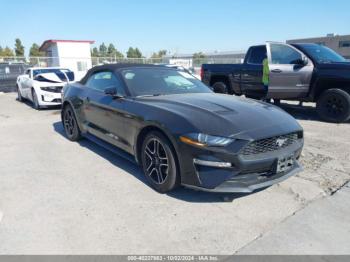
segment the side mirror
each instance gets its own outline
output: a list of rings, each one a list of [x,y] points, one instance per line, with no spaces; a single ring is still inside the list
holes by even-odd
[[[108,87],[110,88],[106,88],[104,91],[105,94],[109,96],[112,96],[114,98],[118,98],[116,99],[122,98],[124,97],[117,94],[117,88],[115,87]]]
[[[309,60],[306,56],[302,58],[303,64],[304,66],[308,65],[309,61]]]
[[[296,65],[301,66],[305,66],[307,65],[309,61],[307,57],[303,57],[303,58],[295,60],[294,63]]]

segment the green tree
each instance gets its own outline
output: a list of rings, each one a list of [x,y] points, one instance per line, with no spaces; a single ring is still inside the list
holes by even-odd
[[[24,56],[25,48],[22,44],[21,40],[18,38],[16,39],[15,40],[15,52],[16,56]]]
[[[94,47],[91,52],[91,56],[94,57],[99,57],[99,51],[97,47]]]
[[[2,56],[3,50],[3,49],[0,45],[0,56]]]
[[[30,49],[29,54],[30,57],[40,57],[45,56],[45,53],[39,50],[39,48],[40,48],[38,44],[34,43],[33,43]]]
[[[202,59],[206,58],[205,54],[204,54],[201,52],[197,53],[194,53],[193,55],[193,59]]]
[[[130,47],[127,52],[127,57],[130,58],[142,58],[142,54],[140,50],[138,48],[134,48]]]
[[[135,52],[134,48],[130,47],[129,48],[127,52],[127,58],[136,58]]]
[[[116,49],[114,45],[113,44],[109,44],[107,53],[109,57],[124,58],[124,55]]]
[[[116,50],[115,56],[117,57],[115,58],[124,58],[124,56],[120,51]]]
[[[151,57],[152,58],[156,59],[160,59],[161,58],[167,54],[167,51],[165,50],[160,50],[156,53],[154,52]]]
[[[202,64],[207,62],[206,55],[204,53],[200,52],[196,53],[194,53],[193,56],[193,63],[196,64]]]
[[[107,55],[110,57],[114,57],[116,53],[117,50],[116,50],[115,46],[111,43],[110,43],[107,49]]]
[[[142,58],[143,57],[141,51],[137,48],[136,47],[135,52],[136,58]]]
[[[0,56],[6,57],[10,57],[14,56],[14,53],[12,49],[11,49],[7,46],[3,49],[2,50],[0,54]]]
[[[103,42],[99,47],[99,56],[102,57],[106,57],[107,55],[107,48],[105,44]]]

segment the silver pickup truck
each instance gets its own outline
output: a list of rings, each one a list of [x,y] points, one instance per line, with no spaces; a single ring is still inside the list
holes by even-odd
[[[201,72],[202,81],[213,88],[215,92],[239,95],[245,95],[248,97],[259,99],[266,95],[262,82],[262,73],[263,69],[262,62],[267,56],[269,62],[270,74],[270,79],[268,97],[277,100],[283,99],[288,100],[308,101],[317,103],[317,110],[321,118],[327,121],[334,122],[344,122],[350,120],[350,62],[332,50],[324,46],[313,44],[291,44],[270,42],[264,45],[250,47],[247,53],[243,64],[203,64]]]

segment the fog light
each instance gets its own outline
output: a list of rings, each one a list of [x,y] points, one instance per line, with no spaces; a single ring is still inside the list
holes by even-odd
[[[209,161],[197,159],[195,159],[193,160],[194,164],[205,166],[211,167],[226,168],[230,168],[232,167],[232,163],[226,162]]]

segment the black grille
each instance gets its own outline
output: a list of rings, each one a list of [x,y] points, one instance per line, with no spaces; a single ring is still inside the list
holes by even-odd
[[[242,149],[241,154],[244,155],[250,155],[259,154],[263,153],[276,151],[287,147],[297,142],[298,139],[302,138],[302,134],[296,133],[290,133],[292,134],[283,135],[254,141],[250,143]]]

